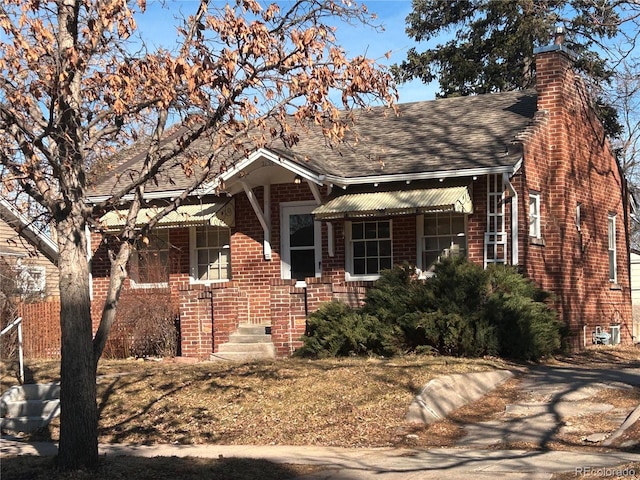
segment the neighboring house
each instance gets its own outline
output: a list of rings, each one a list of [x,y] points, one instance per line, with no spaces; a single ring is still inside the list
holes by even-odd
[[[8,276],[11,283],[15,282],[15,294],[30,300],[53,300],[59,297],[57,258],[58,258],[57,246],[50,236],[37,227],[31,220],[21,213],[4,198],[0,198],[0,263],[3,275]]]
[[[640,343],[640,251],[636,250],[631,250],[630,257],[630,268],[631,288],[631,292],[633,311],[633,325],[632,332],[634,343]]]
[[[329,149],[321,135],[301,134],[299,143],[290,149],[281,146],[258,149],[225,169],[173,214],[161,220],[148,242],[141,243],[131,262],[127,289],[167,289],[180,307],[181,355],[205,358],[222,351],[241,324],[264,325],[278,355],[285,356],[301,345],[307,314],[333,298],[357,304],[382,269],[408,261],[428,276],[435,262],[449,255],[463,255],[480,265],[511,264],[556,296],[555,305],[569,327],[574,348],[590,344],[595,327],[618,329],[622,342],[631,342],[631,299],[628,238],[629,212],[626,184],[579,76],[573,70],[574,55],[560,44],[536,50],[537,90],[481,95],[399,105],[399,117],[382,107],[356,113],[357,141]],[[106,236],[93,232],[93,288],[97,320],[108,282],[108,233],[116,233],[123,222],[121,212],[110,212],[102,220]],[[148,205],[140,214],[141,221],[181,191],[185,181],[174,171],[169,182],[162,176],[146,187]],[[118,178],[137,168],[142,158],[133,151],[105,180],[95,186],[94,201],[100,201],[118,188]]]

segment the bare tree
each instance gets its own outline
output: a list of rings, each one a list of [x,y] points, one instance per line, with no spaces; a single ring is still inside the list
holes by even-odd
[[[371,22],[365,9],[349,1],[309,0],[264,6],[256,0],[242,0],[226,5],[200,0],[197,11],[179,27],[181,43],[176,53],[165,50],[148,51],[136,34],[134,11],[145,10],[145,1],[107,0],[0,0],[0,70],[0,156],[4,189],[31,197],[51,217],[59,247],[62,340],[61,383],[62,408],[58,465],[65,469],[97,466],[98,457],[97,440],[96,369],[115,314],[133,242],[220,168],[222,155],[234,150],[242,152],[250,139],[256,147],[277,140],[289,145],[296,142],[296,125],[310,121],[321,125],[329,141],[341,141],[347,118],[338,114],[338,109],[365,106],[375,99],[391,105],[396,97],[389,75],[372,60],[362,57],[348,59],[328,21]],[[110,286],[98,331],[93,337],[89,293],[89,273],[86,228],[104,212],[114,208],[125,196],[132,199],[119,249],[113,253]],[[88,173],[93,164],[110,169],[112,155],[144,134],[143,167],[120,181],[118,191],[95,206],[88,203]],[[178,164],[191,177],[191,184],[139,233],[134,227],[147,182]],[[209,156],[184,155],[195,141],[207,140]],[[181,119],[181,127],[173,130],[169,141],[164,141],[172,119]],[[343,95],[337,105],[330,99],[336,90]]]

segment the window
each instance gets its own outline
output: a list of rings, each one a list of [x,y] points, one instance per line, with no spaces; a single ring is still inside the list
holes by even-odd
[[[303,283],[307,277],[319,277],[321,273],[321,223],[315,220],[311,212],[316,207],[316,203],[302,202],[281,203],[281,274],[283,279],[294,279]]]
[[[230,243],[230,232],[229,228],[205,226],[196,226],[191,229],[191,273],[192,281],[199,282],[206,282],[227,280],[231,279]]]
[[[609,278],[610,282],[615,283],[617,282],[617,262],[616,255],[617,251],[616,246],[616,215],[610,214],[608,217],[608,249],[609,271]]]
[[[44,292],[46,283],[46,270],[44,266],[22,265],[18,264],[16,267],[16,286],[18,293],[22,294],[35,293],[40,293]]]
[[[577,203],[576,208],[576,226],[579,233],[581,230],[582,221],[581,216],[582,218],[582,211],[581,213],[582,208],[582,204],[581,203]]]
[[[424,234],[422,240],[422,267],[424,271],[433,271],[434,266],[444,258],[455,256],[466,256],[466,238],[465,215],[461,214],[447,213],[438,213],[430,215],[424,215]]]
[[[392,251],[391,220],[384,220],[382,221],[375,221],[353,222],[350,225],[350,235],[348,234],[350,259],[348,258],[349,264],[347,268],[350,275],[365,279],[369,277],[373,279],[377,278],[381,270],[392,268]]]
[[[136,251],[132,254],[131,277],[135,284],[164,284],[168,282],[169,278],[169,231],[165,229],[152,232],[148,238],[138,240],[136,243]]]
[[[540,193],[529,193],[529,237],[541,238],[541,224],[540,201]]]

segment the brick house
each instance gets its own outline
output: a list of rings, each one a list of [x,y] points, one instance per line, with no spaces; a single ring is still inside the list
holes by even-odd
[[[358,112],[351,142],[329,149],[321,135],[303,134],[295,147],[274,146],[258,149],[226,168],[173,213],[160,222],[148,244],[141,244],[131,263],[128,290],[165,288],[179,306],[182,356],[204,358],[218,355],[230,358],[247,324],[258,325],[275,355],[284,357],[300,346],[307,314],[333,298],[357,304],[382,269],[405,262],[415,264],[426,277],[441,257],[460,254],[484,266],[492,263],[513,264],[542,287],[556,294],[556,306],[569,326],[574,348],[590,344],[595,327],[615,330],[623,343],[631,342],[631,309],[628,236],[629,212],[625,182],[581,80],[573,69],[574,54],[560,44],[536,50],[537,90],[509,92],[399,105],[399,116],[381,108]],[[104,233],[93,232],[93,294],[97,312],[101,308],[108,279],[107,234],[116,233],[123,215],[113,211],[103,217]],[[139,215],[143,218],[181,191],[182,177],[174,172],[169,180],[160,178],[146,189],[148,205]],[[118,186],[118,178],[141,161],[134,150],[109,178],[95,186],[95,200],[104,199]]]

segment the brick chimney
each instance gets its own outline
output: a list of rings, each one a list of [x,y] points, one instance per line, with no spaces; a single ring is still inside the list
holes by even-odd
[[[538,95],[538,110],[547,110],[553,117],[553,113],[560,104],[563,98],[571,99],[575,93],[575,76],[573,70],[573,66],[578,56],[564,45],[564,31],[563,27],[557,27],[554,34],[554,44],[534,49],[534,56],[536,67],[536,88]]]
[[[564,45],[564,28],[558,26],[554,33],[554,42],[550,45],[534,49],[534,56],[536,67],[536,90],[538,94],[537,106],[539,111],[546,111],[552,121],[563,114],[563,107],[568,108],[573,102],[577,93],[576,77],[573,68],[577,55]]]

